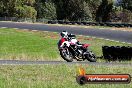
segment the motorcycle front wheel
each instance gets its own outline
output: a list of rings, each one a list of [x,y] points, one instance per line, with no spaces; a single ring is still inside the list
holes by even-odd
[[[71,52],[67,49],[62,49],[61,51],[60,49],[60,54],[62,58],[68,62],[72,62],[73,60],[73,56]]]

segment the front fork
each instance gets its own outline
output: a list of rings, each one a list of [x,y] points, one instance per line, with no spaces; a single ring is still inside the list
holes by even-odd
[[[83,52],[83,56],[82,54],[84,60],[87,59],[86,56],[87,54],[88,56],[90,51],[87,49]]]

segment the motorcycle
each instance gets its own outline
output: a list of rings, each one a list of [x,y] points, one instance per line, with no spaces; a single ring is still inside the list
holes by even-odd
[[[93,52],[88,49],[88,46],[89,48],[90,44],[78,44],[68,43],[71,45],[67,45],[65,42],[63,46],[64,47],[59,48],[60,54],[62,58],[68,62],[72,62],[74,58],[75,59],[78,61],[82,61],[87,60],[91,62],[96,62],[96,56]]]

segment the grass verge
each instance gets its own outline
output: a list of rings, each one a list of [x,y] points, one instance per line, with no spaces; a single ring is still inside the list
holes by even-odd
[[[61,64],[59,65],[22,65],[6,65],[0,66],[0,88],[132,88],[132,82],[129,84],[88,84],[81,86],[76,82],[76,76],[78,73],[78,68],[81,66],[77,64],[75,65],[67,65]],[[86,71],[87,74],[127,74],[125,73],[132,75],[131,70],[132,72],[132,68],[128,66],[127,67],[113,66],[100,66],[86,65],[82,65],[82,66]]]

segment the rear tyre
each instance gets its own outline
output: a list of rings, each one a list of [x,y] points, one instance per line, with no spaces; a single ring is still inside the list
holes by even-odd
[[[61,50],[60,49],[60,54],[62,58],[68,62],[72,62],[73,60],[73,56],[71,52],[69,52],[68,48],[67,50],[65,49]]]
[[[89,51],[87,55],[86,53],[86,56],[85,56],[88,61],[92,62],[96,62],[97,61],[96,56],[92,51]]]

